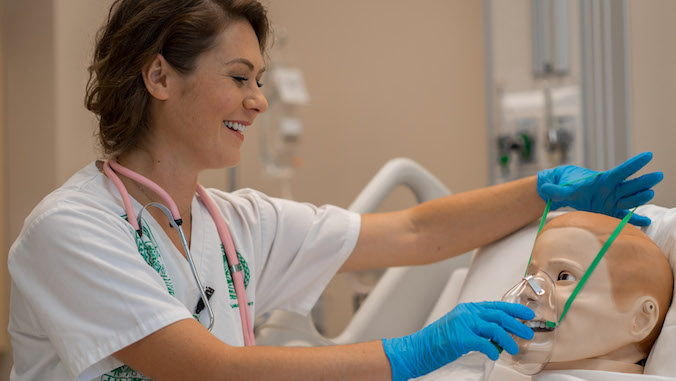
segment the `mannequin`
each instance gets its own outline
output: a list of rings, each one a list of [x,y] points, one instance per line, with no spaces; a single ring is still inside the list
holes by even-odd
[[[637,374],[643,373],[642,360],[647,357],[660,331],[671,300],[673,285],[672,270],[664,254],[650,238],[634,226],[626,224],[609,248],[571,305],[565,317],[556,327],[557,337],[551,358],[542,372],[531,377],[507,368],[505,363],[498,367],[481,353],[471,353],[422,378],[426,381],[469,380],[510,380],[565,381],[594,380],[635,380]],[[553,280],[559,317],[572,292],[604,244],[620,223],[619,219],[589,212],[570,212],[552,219],[536,238],[528,274],[543,271]],[[641,375],[641,380],[665,380],[661,377]],[[518,277],[524,275],[523,268],[514,276]],[[511,257],[511,253],[502,253]]]
[[[671,300],[673,285],[673,273],[666,258],[656,244],[647,235],[628,223],[612,244],[572,304],[567,314],[557,327],[557,341],[550,360],[544,370],[583,369],[630,373],[643,373],[642,361],[646,358],[659,333]],[[546,272],[555,282],[559,312],[563,310],[566,301],[603,245],[618,225],[621,220],[603,215],[585,212],[570,212],[555,218],[546,225],[536,240],[530,266]]]

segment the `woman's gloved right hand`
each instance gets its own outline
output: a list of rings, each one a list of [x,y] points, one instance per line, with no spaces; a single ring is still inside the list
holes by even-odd
[[[479,351],[485,354],[492,360],[497,360],[500,355],[496,345],[513,354],[518,353],[518,347],[508,332],[525,339],[532,339],[534,335],[533,330],[516,319],[529,320],[534,318],[534,312],[524,305],[504,302],[461,303],[443,317],[419,331],[404,337],[383,340],[383,346],[390,363],[394,381],[406,380],[424,375],[453,361],[471,351]]]

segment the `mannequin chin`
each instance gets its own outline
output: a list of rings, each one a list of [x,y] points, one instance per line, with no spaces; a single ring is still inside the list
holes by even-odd
[[[571,305],[565,317],[556,328],[557,338],[550,360],[544,370],[581,369],[600,370],[629,373],[643,373],[643,368],[640,364],[647,356],[659,333],[671,300],[673,285],[673,274],[665,256],[651,239],[632,225],[627,224],[612,244]],[[531,266],[547,273],[555,283],[559,313],[564,310],[564,305],[605,242],[619,224],[621,220],[603,215],[585,212],[572,212],[559,216],[548,223],[537,238],[533,251]]]

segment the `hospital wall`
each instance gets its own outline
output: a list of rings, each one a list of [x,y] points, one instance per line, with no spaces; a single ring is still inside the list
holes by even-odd
[[[305,128],[300,154],[302,164],[293,183],[293,192],[296,199],[319,204],[330,202],[347,207],[378,169],[389,159],[399,156],[411,157],[434,173],[455,193],[487,185],[483,49],[482,3],[478,1],[456,1],[440,0],[417,2],[399,0],[377,1],[344,1],[286,0],[269,2],[272,22],[286,29],[288,41],[282,52],[287,64],[301,68],[307,80],[310,104],[299,109]],[[329,335],[336,334],[351,316],[352,302],[347,276],[339,274],[325,291],[323,326]],[[240,167],[242,185],[257,184],[278,195],[279,186],[263,175],[260,169],[260,154],[254,150],[246,150]],[[381,211],[412,205],[413,199],[405,190],[398,190],[381,207]]]
[[[7,331],[1,328],[6,326],[7,322],[8,288],[8,273],[6,268],[5,253],[6,232],[7,224],[5,223],[6,217],[5,213],[7,200],[5,196],[6,184],[5,168],[6,168],[4,149],[0,149],[0,181],[0,213],[2,213],[2,218],[0,218],[0,246],[3,254],[0,254],[0,293],[0,378],[5,372],[7,363],[5,354],[11,350]],[[4,51],[4,42],[0,31],[0,148],[5,146],[4,122],[5,90],[4,67],[5,56]]]
[[[656,188],[655,204],[676,208],[676,152],[674,148],[676,140],[676,110],[675,106],[676,78],[674,72],[676,68],[676,25],[673,21],[673,17],[676,13],[676,2],[669,0],[654,0],[646,1],[634,0],[629,3],[630,7],[630,37],[631,51],[630,56],[633,136],[634,152],[651,151],[655,154],[651,169],[664,171],[665,179]]]
[[[288,30],[287,61],[303,70],[311,99],[309,105],[298,109],[305,127],[299,153],[302,162],[291,185],[295,200],[347,206],[376,171],[391,157],[408,156],[429,168],[455,193],[487,185],[487,150],[485,112],[482,2],[473,0],[427,0],[420,2],[397,0],[344,1],[290,0],[267,0],[272,21]],[[0,203],[3,245],[7,250],[21,229],[22,221],[39,200],[98,155],[93,135],[96,119],[82,107],[87,68],[96,29],[104,20],[110,0],[0,0],[0,114],[2,153],[0,157]],[[676,13],[676,2],[665,0],[630,1],[630,30],[632,45],[632,111],[635,151],[651,150],[656,153],[653,168],[664,171],[667,179],[658,187],[657,204],[676,207],[676,164],[669,145],[676,138],[672,101],[676,83],[670,69],[676,66],[676,52],[669,48],[676,39],[676,27],[667,17]],[[255,126],[248,130],[238,171],[237,186],[256,188],[274,196],[281,194],[278,182],[264,175],[258,145],[260,131]],[[411,205],[412,197],[401,189],[384,203],[383,211]],[[225,171],[208,171],[201,179],[204,184],[229,189]],[[349,309],[349,302],[336,290],[336,312]],[[336,315],[332,334],[342,326],[350,314]],[[0,350],[7,353],[7,339],[0,329]],[[2,271],[3,297],[7,298],[8,276]],[[5,326],[6,312],[0,314],[0,325]],[[0,357],[6,366],[10,357]]]

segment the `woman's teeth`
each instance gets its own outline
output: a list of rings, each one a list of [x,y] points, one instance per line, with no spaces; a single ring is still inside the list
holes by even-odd
[[[529,327],[535,332],[547,332],[552,331],[555,329],[554,328],[547,325],[546,322],[542,321],[528,321],[524,322],[524,324]]]
[[[246,126],[245,126],[242,124],[234,122],[228,121],[223,121],[224,125],[229,128],[233,130],[238,131],[244,133],[246,130]]]

